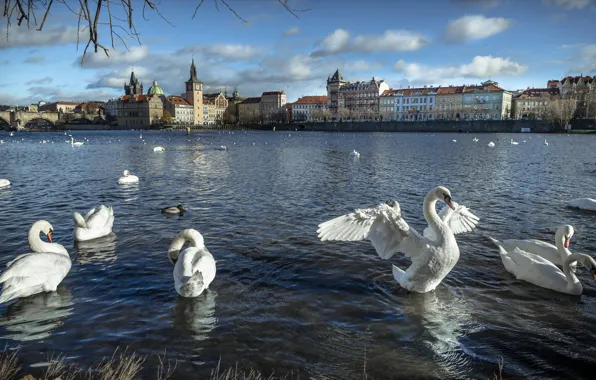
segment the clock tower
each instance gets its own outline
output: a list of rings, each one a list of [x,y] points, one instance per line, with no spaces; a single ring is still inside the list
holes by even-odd
[[[186,91],[185,93],[187,102],[193,106],[194,114],[194,124],[202,125],[204,121],[203,118],[203,84],[198,80],[196,68],[193,57],[192,62],[190,69],[190,79],[184,83],[186,83]]]

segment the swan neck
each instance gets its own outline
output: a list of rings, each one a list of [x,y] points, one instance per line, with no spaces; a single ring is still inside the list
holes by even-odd
[[[442,241],[444,238],[444,224],[438,215],[436,211],[436,207],[437,199],[430,194],[425,197],[423,209],[424,217],[428,224],[440,238]]]
[[[574,253],[569,252],[569,256],[564,259],[562,267],[568,283],[568,287],[579,286],[581,290],[582,286],[581,283],[576,276],[571,270],[571,263],[578,261],[579,263],[582,258],[581,254]]]
[[[30,230],[28,235],[28,239],[30,248],[33,252],[44,252],[59,253],[63,253],[62,246],[56,243],[50,243],[42,241],[40,237],[41,229],[39,225],[34,224]]]

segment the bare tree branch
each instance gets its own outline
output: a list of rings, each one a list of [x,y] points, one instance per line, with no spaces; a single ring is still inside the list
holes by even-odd
[[[45,23],[47,16],[50,11],[53,1],[54,0],[50,0],[50,1],[46,9],[46,11],[43,18],[41,23],[38,29],[36,30],[41,31]]]

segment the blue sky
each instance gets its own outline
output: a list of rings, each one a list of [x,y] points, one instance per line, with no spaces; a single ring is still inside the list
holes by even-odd
[[[100,30],[100,41],[110,49],[110,59],[101,52],[88,54],[82,67],[80,63],[84,43],[76,48],[77,17],[57,1],[42,32],[17,26],[14,20],[6,40],[6,18],[0,18],[0,104],[26,104],[43,100],[106,100],[123,94],[122,86],[133,68],[147,90],[155,79],[167,94],[181,94],[188,76],[191,57],[195,58],[199,76],[208,91],[237,87],[242,96],[258,96],[262,91],[284,90],[292,102],[302,95],[325,95],[325,78],[339,68],[348,80],[384,79],[394,88],[411,85],[455,85],[479,83],[489,77],[508,90],[545,86],[546,81],[569,75],[596,75],[596,0],[426,0],[422,1],[356,0],[289,0],[287,4],[297,9],[310,9],[295,18],[275,0],[226,0],[247,23],[237,19],[220,1],[218,11],[213,0],[205,0],[193,20],[192,15],[199,0],[162,0],[159,9],[172,26],[151,11],[146,12],[147,22],[141,15],[141,0],[134,1],[137,13],[134,17],[142,45],[121,32],[130,50],[117,40],[113,50],[106,28]],[[74,5],[79,2],[66,0]]]

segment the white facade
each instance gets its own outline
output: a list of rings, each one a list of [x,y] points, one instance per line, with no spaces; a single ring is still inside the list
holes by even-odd
[[[398,91],[395,95],[394,111],[396,116],[396,120],[405,121],[420,121],[435,120],[436,105],[436,88],[415,88],[413,89],[407,89]]]
[[[188,105],[174,104],[174,112],[172,115],[176,123],[187,124],[194,124],[194,111],[192,105]]]
[[[111,116],[116,117],[118,116],[119,100],[117,99],[110,99],[105,105],[105,114]]]
[[[327,108],[327,96],[305,96],[302,97],[292,104],[292,119],[296,121],[307,121],[318,120],[331,116],[326,114]]]

